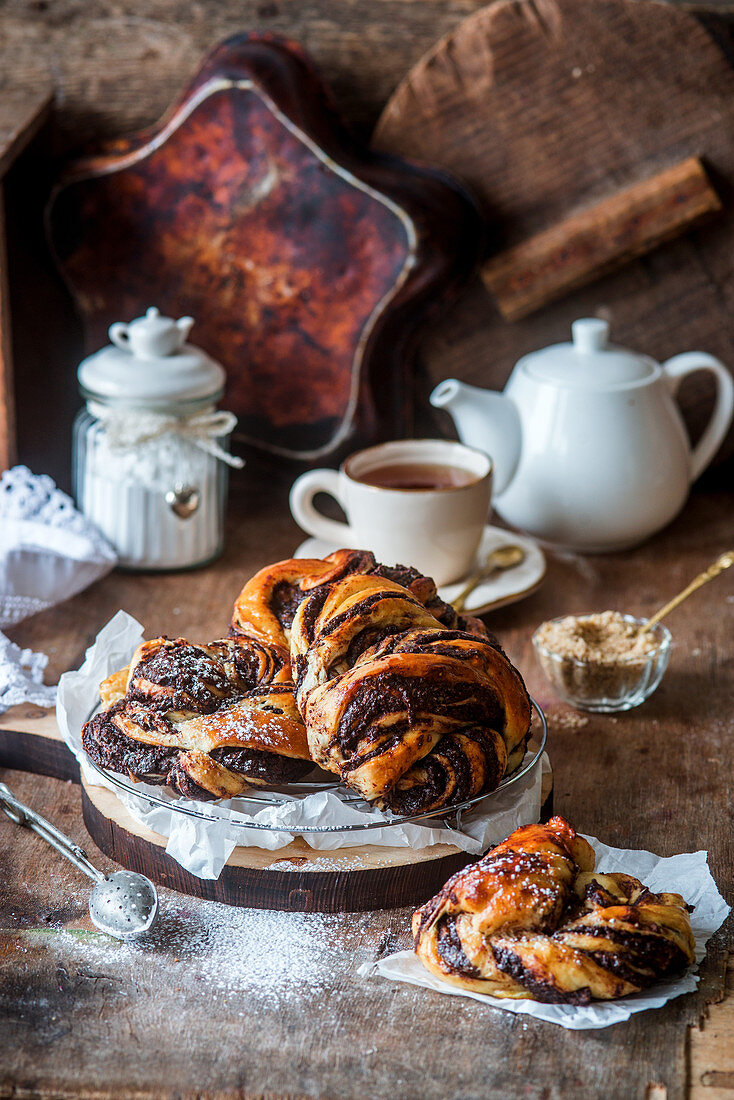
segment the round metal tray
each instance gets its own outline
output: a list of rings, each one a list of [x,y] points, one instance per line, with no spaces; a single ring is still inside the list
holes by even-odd
[[[478,795],[452,806],[406,816],[398,816],[386,811],[378,811],[358,794],[336,780],[328,778],[294,783],[266,789],[261,787],[237,796],[233,812],[254,813],[273,805],[300,800],[314,793],[327,790],[338,790],[344,803],[351,808],[364,811],[365,821],[340,825],[321,825],[307,826],[275,824],[251,820],[227,820],[230,828],[256,829],[300,835],[352,833],[421,822],[442,817],[445,827],[460,830],[463,812],[480,807],[489,808],[493,799],[538,767],[547,741],[547,725],[544,712],[531,696],[532,709],[539,722],[533,724],[526,754],[521,764],[492,791]],[[86,755],[83,761],[115,788],[127,795],[153,806],[160,806],[181,814],[207,821],[212,821],[212,814],[200,809],[195,801],[160,792],[152,793],[150,789],[100,767]]]

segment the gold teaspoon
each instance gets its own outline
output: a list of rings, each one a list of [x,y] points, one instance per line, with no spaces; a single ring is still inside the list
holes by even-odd
[[[463,611],[468,597],[477,586],[496,572],[501,572],[519,565],[526,558],[526,552],[520,545],[508,544],[496,548],[490,552],[481,570],[473,575],[452,603],[453,608],[458,612]]]
[[[647,632],[699,588],[719,575],[734,564],[734,551],[726,551],[715,562],[691,581],[686,588],[667,603],[651,617],[641,629],[641,633]]]

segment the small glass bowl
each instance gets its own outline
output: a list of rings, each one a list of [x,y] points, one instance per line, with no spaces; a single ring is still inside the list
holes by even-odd
[[[663,676],[669,660],[672,636],[665,626],[658,622],[650,631],[657,643],[655,648],[642,657],[618,658],[607,661],[587,661],[562,655],[549,649],[538,640],[539,627],[532,639],[541,667],[560,698],[579,709],[593,712],[610,713],[625,711],[640,705],[655,691]],[[624,614],[624,621],[642,627],[647,621]],[[569,616],[561,616],[551,622],[560,622]],[[582,619],[587,615],[581,614],[574,617]]]

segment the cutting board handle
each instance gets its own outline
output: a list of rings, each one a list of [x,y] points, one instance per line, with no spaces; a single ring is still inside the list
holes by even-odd
[[[502,315],[509,321],[520,320],[573,290],[587,284],[679,235],[722,209],[722,205],[699,158],[690,157],[651,177],[627,188],[591,207],[489,259],[481,269],[482,280],[496,300]]]

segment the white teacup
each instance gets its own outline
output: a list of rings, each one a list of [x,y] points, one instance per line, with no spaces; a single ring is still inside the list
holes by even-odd
[[[386,565],[402,564],[413,566],[442,585],[462,578],[471,570],[489,514],[492,480],[492,461],[485,453],[452,441],[426,439],[388,442],[349,455],[338,471],[320,468],[301,475],[291,488],[290,507],[294,518],[307,533],[340,547],[367,549]],[[443,468],[454,472],[454,480],[466,482],[438,488],[395,488],[360,480],[391,468],[394,475],[397,467]],[[329,519],[316,510],[312,500],[319,491],[333,495],[346,513],[348,524]]]

